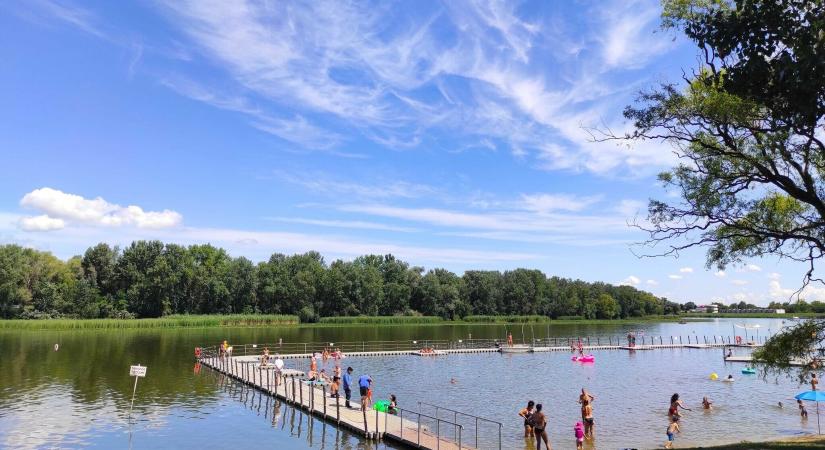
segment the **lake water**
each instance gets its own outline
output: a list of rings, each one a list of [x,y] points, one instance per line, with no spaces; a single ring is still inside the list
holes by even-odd
[[[350,341],[503,338],[506,329],[500,325],[301,327],[92,331],[0,332],[0,448],[218,448],[258,446],[284,448],[389,448],[386,444],[369,443],[224,378],[206,368],[196,369],[191,355],[195,346],[227,339],[233,343]],[[620,350],[595,351],[596,364],[584,365],[571,362],[569,352],[556,352],[519,355],[475,354],[434,357],[347,358],[344,363],[375,378],[375,399],[397,394],[401,406],[415,411],[420,400],[502,421],[503,448],[533,448],[533,442],[524,440],[518,411],[529,398],[545,405],[551,442],[558,449],[574,448],[573,425],[579,419],[578,392],[584,386],[595,395],[596,438],[587,448],[661,448],[665,438],[666,412],[670,395],[677,391],[693,412],[686,412],[677,446],[769,439],[816,431],[815,405],[808,405],[811,416],[806,423],[799,418],[792,396],[807,386],[800,387],[795,379],[764,379],[740,374],[742,364],[724,364],[721,349],[667,349],[631,352]],[[560,325],[525,327],[527,337],[622,336],[633,330],[646,336],[731,335],[733,321],[720,319],[686,324],[646,322],[636,324]],[[134,379],[128,377],[129,364],[148,365],[147,377],[139,382],[131,422],[129,412]],[[780,320],[752,319],[748,323],[761,325],[760,334],[773,333],[783,325]],[[497,428],[480,427],[480,447],[496,442]],[[737,381],[731,384],[707,379],[712,371],[723,377],[732,372]],[[474,443],[474,423],[465,424],[464,442]],[[708,412],[701,410],[701,398],[708,395],[716,408]]]

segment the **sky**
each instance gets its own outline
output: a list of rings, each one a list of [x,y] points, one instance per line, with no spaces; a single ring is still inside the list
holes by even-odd
[[[673,32],[659,29],[659,1],[484,2],[480,1],[355,2],[197,1],[85,2],[36,0],[0,5],[0,243],[15,243],[70,257],[101,241],[122,246],[140,238],[185,244],[210,243],[259,262],[276,253],[322,252],[328,262],[369,254],[393,254],[415,265],[453,270],[537,268],[549,275],[629,285],[681,302],[743,301],[765,306],[771,300],[785,301],[800,286],[805,267],[771,258],[755,260],[721,271],[706,268],[703,248],[682,252],[678,258],[639,258],[654,251],[639,245],[647,235],[628,224],[644,220],[649,199],[679,200],[660,186],[655,175],[676,163],[671,147],[659,142],[593,142],[593,130],[631,131],[621,113],[639,91],[663,82],[677,82],[698,63],[694,46]],[[803,294],[809,300],[825,300],[825,289],[811,287]]]

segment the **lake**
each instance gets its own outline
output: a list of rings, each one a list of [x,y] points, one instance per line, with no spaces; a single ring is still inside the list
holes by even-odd
[[[275,342],[314,342],[491,338],[503,338],[509,328],[519,340],[522,328],[497,325],[370,326],[171,329],[97,331],[0,331],[0,448],[222,448],[259,445],[282,448],[392,448],[385,443],[373,444],[322,422],[194,364],[193,347],[227,339],[232,343]],[[587,448],[662,447],[669,396],[678,391],[692,412],[686,412],[676,446],[772,439],[816,431],[815,406],[809,404],[810,420],[800,420],[792,396],[803,389],[794,378],[764,379],[739,373],[743,365],[723,363],[721,349],[664,349],[632,352],[621,350],[595,351],[596,364],[586,365],[571,362],[569,352],[556,352],[519,355],[475,354],[433,357],[345,358],[344,363],[375,378],[375,399],[398,395],[400,407],[415,410],[421,400],[503,422],[503,448],[533,448],[533,442],[524,440],[518,412],[529,398],[545,405],[551,442],[557,449],[574,448],[573,425],[580,418],[576,397],[583,386],[595,395],[596,438]],[[649,336],[730,336],[739,320],[717,319],[681,324],[669,322],[651,322],[587,325],[525,325],[526,338],[583,336],[620,337],[632,331]],[[129,412],[134,379],[128,376],[130,364],[147,365],[147,377],[139,381],[131,421]],[[759,324],[761,336],[781,328],[781,320],[747,319],[748,324]],[[485,448],[497,439],[492,430],[481,427],[480,446]],[[725,377],[730,372],[737,380],[734,384],[708,380],[711,371]],[[701,410],[701,397],[710,396],[716,407],[711,411]]]

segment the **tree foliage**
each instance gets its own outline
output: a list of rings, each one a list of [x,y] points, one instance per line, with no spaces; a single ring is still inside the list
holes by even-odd
[[[707,265],[722,268],[751,257],[774,255],[810,264],[804,282],[813,281],[815,264],[825,253],[825,186],[823,182],[825,159],[825,3],[819,1],[779,0],[770,2],[738,0],[664,0],[664,27],[679,30],[697,45],[703,62],[696,71],[684,77],[684,85],[666,84],[640,94],[637,104],[626,109],[624,115],[634,123],[636,131],[621,138],[671,143],[681,163],[659,177],[667,189],[681,193],[679,202],[652,200],[649,205],[649,225],[641,225],[651,233],[649,244],[667,246],[661,253],[672,254],[693,246],[707,246]]]
[[[321,317],[371,315],[424,315],[456,320],[471,315],[514,315],[575,316],[607,319],[679,312],[680,306],[628,286],[615,286],[547,276],[538,270],[518,269],[510,271],[469,271],[461,276],[442,268],[427,270],[412,266],[390,255],[365,255],[350,261],[336,260],[329,264],[316,252],[288,256],[276,252],[266,261],[255,264],[244,257],[232,258],[225,250],[208,245],[183,246],[155,241],[135,241],[123,250],[102,243],[90,248],[83,255],[64,262],[47,253],[12,245],[0,246],[0,317],[10,318],[67,317],[158,317],[171,314],[214,314],[261,313],[298,315],[302,321],[315,321]]]

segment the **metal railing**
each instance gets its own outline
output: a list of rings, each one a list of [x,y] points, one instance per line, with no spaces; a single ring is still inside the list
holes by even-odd
[[[476,349],[491,349],[505,345],[506,340],[494,339],[460,339],[458,340],[413,340],[389,341],[309,342],[300,343],[294,342],[236,344],[232,345],[232,356],[241,356],[260,355],[266,347],[273,356],[277,354],[287,355],[321,353],[325,348],[332,350],[338,349],[344,354],[366,352],[416,351],[426,347],[437,350]],[[746,336],[702,335],[690,334],[675,336],[655,336],[639,335],[635,336],[635,345],[720,344],[734,345],[751,343],[760,344],[765,343],[769,336]],[[568,337],[552,337],[538,338],[522,343],[540,347],[575,347],[580,343],[584,346],[626,346],[631,344],[630,339],[624,336]],[[219,355],[219,345],[201,347],[202,351],[214,356]]]
[[[462,438],[463,426],[447,420],[421,413],[420,411],[413,411],[400,408],[396,408],[397,414],[388,414],[388,416],[397,416],[399,419],[399,434],[396,436],[403,442],[410,442],[421,448],[422,442],[421,438],[423,429],[426,438],[428,432],[432,437],[432,431],[428,429],[426,425],[422,424],[422,419],[429,419],[435,422],[435,428],[436,450],[440,449],[441,440],[447,440],[449,437],[441,435],[442,423],[448,427],[452,426],[457,433],[453,440],[458,446],[459,450],[463,449]],[[408,430],[406,438],[404,434],[405,427],[404,420],[405,412],[408,421],[412,421],[416,426],[414,436],[410,436],[410,430]],[[388,429],[389,417],[386,417],[385,424],[384,435],[394,435],[393,430]],[[415,419],[410,418],[415,416]]]
[[[442,410],[453,414],[453,422],[457,424],[459,423],[459,417],[463,417],[471,419],[474,423],[474,444],[475,448],[479,449],[479,422],[491,424],[497,428],[497,448],[500,450],[502,447],[502,423],[497,421],[466,413],[427,402],[419,401],[418,406],[419,411],[421,411],[423,406],[431,407],[435,409],[435,415],[437,418]],[[492,448],[496,448],[495,444]]]

